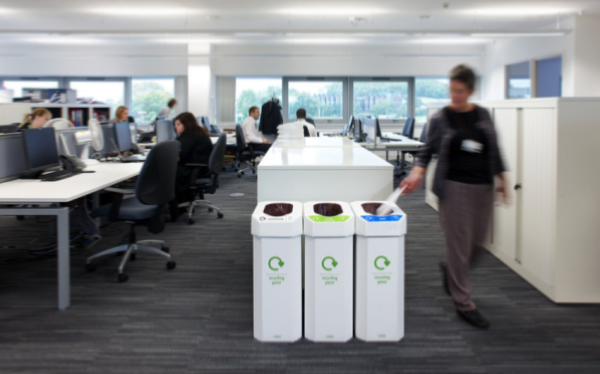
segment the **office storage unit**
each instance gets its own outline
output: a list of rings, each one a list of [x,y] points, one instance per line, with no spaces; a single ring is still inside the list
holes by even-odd
[[[600,227],[600,195],[598,191],[600,184],[598,145],[600,138],[600,98],[545,98],[541,99],[509,100],[479,103],[489,109],[495,123],[513,198],[509,207],[499,206],[494,209],[491,231],[487,248],[498,258],[556,303],[600,303]],[[428,200],[436,201],[428,183]]]
[[[355,230],[354,215],[349,203],[333,201],[335,202],[308,202],[304,204],[305,264],[305,337],[310,340],[317,342],[345,342],[351,339],[353,335],[353,237]]]
[[[252,216],[254,291],[254,337],[258,340],[264,342],[294,342],[302,337],[302,240],[303,226],[302,203],[296,202],[264,202],[258,204]]]
[[[407,224],[406,214],[395,204],[387,201],[378,202],[352,202],[351,206],[355,215],[356,228],[355,291],[355,330],[357,338],[369,342],[396,342],[404,337],[404,247]],[[391,213],[381,216],[376,215],[376,211],[383,204],[389,206]]]
[[[111,118],[111,109],[108,105],[100,104],[87,105],[75,104],[61,104],[39,103],[14,103],[10,104],[0,104],[0,117],[3,121],[2,124],[15,123],[20,123],[26,113],[30,113],[37,108],[44,108],[48,110],[52,113],[53,118],[64,118],[69,120],[76,126],[86,126],[90,118],[95,118],[102,122],[107,121]]]

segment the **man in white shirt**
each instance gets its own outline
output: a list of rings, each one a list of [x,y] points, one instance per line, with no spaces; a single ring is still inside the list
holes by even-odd
[[[265,140],[259,136],[256,126],[256,122],[260,117],[260,110],[255,105],[249,109],[249,115],[246,119],[241,126],[243,131],[244,137],[247,144],[251,144],[254,151],[261,151],[266,153],[271,146],[266,138]]]
[[[306,117],[307,117],[305,109],[301,108],[296,111],[297,121],[302,123],[304,125],[303,126],[307,127],[310,137],[317,137],[317,133],[314,125],[306,121]]]
[[[165,121],[171,118],[171,112],[177,103],[177,100],[173,98],[168,102],[167,106],[163,108],[158,112],[157,117],[164,117]]]

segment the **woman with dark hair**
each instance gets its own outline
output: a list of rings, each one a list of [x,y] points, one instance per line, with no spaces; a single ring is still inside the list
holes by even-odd
[[[467,322],[479,328],[489,328],[489,322],[480,314],[471,298],[472,287],[468,278],[468,272],[478,254],[482,252],[490,221],[494,199],[494,177],[498,181],[496,191],[504,203],[508,202],[507,180],[504,174],[505,168],[500,154],[494,125],[487,110],[469,102],[469,98],[474,92],[476,78],[474,72],[462,64],[452,70],[450,78],[451,104],[438,112],[430,120],[426,144],[417,155],[411,174],[400,183],[407,193],[414,191],[420,186],[433,153],[438,155],[438,162],[433,182],[432,191],[438,196],[440,221],[446,240],[446,261],[440,262],[445,292],[453,298],[457,314]]]
[[[185,165],[189,163],[202,164],[207,165],[212,151],[213,145],[207,130],[199,125],[194,115],[188,112],[185,112],[178,115],[175,119],[175,130],[178,135],[177,141],[181,142],[181,148],[179,158],[176,183],[176,190],[179,192],[183,190],[187,184],[192,171],[191,167]],[[208,167],[201,168],[199,177],[205,177],[208,173]]]

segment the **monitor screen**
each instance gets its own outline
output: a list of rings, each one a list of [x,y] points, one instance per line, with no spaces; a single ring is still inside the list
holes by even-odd
[[[351,131],[352,127],[354,124],[354,117],[355,116],[351,115],[348,123],[344,128],[342,134],[343,137],[347,136],[348,132]]]
[[[4,134],[8,134],[17,132],[19,125],[20,124],[12,124],[8,125],[0,125],[0,135]]]
[[[166,120],[164,121],[158,121],[156,125],[156,131],[157,143],[176,139],[177,135],[175,131],[173,122]]]
[[[22,134],[26,157],[28,162],[29,171],[39,171],[60,165],[59,164],[58,154],[54,128],[50,127],[45,128],[23,130]]]
[[[77,155],[77,142],[76,138],[75,133],[69,131],[69,132],[58,133],[59,143],[59,154],[64,155]]]
[[[369,143],[373,143],[375,142],[376,132],[376,119],[367,117],[362,120],[363,131],[367,134],[367,142]]]
[[[362,130],[362,120],[358,119],[359,120],[355,120],[354,125],[354,138],[357,139],[361,137],[363,131]]]
[[[118,147],[120,152],[124,152],[129,151],[133,148],[131,138],[131,134],[129,126],[129,123],[125,122],[118,122],[114,124],[115,131],[115,135],[116,143]]]
[[[375,118],[376,134],[377,137],[382,138],[383,138],[380,125],[379,120],[378,118]]]

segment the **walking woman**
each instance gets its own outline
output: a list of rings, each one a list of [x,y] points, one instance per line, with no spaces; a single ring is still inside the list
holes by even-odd
[[[471,297],[472,287],[468,277],[469,269],[478,255],[482,252],[490,221],[494,199],[494,178],[497,178],[497,192],[505,204],[508,202],[508,191],[504,165],[500,154],[494,125],[487,110],[469,102],[469,97],[474,93],[475,75],[471,69],[463,65],[459,65],[452,70],[450,78],[450,88],[451,104],[438,112],[430,120],[427,141],[418,153],[411,174],[400,183],[407,193],[414,191],[420,186],[433,153],[438,155],[438,163],[433,182],[432,191],[438,196],[440,221],[446,240],[446,260],[440,263],[445,291],[453,298],[457,314],[470,324],[480,328],[489,328],[489,323],[478,310]]]

